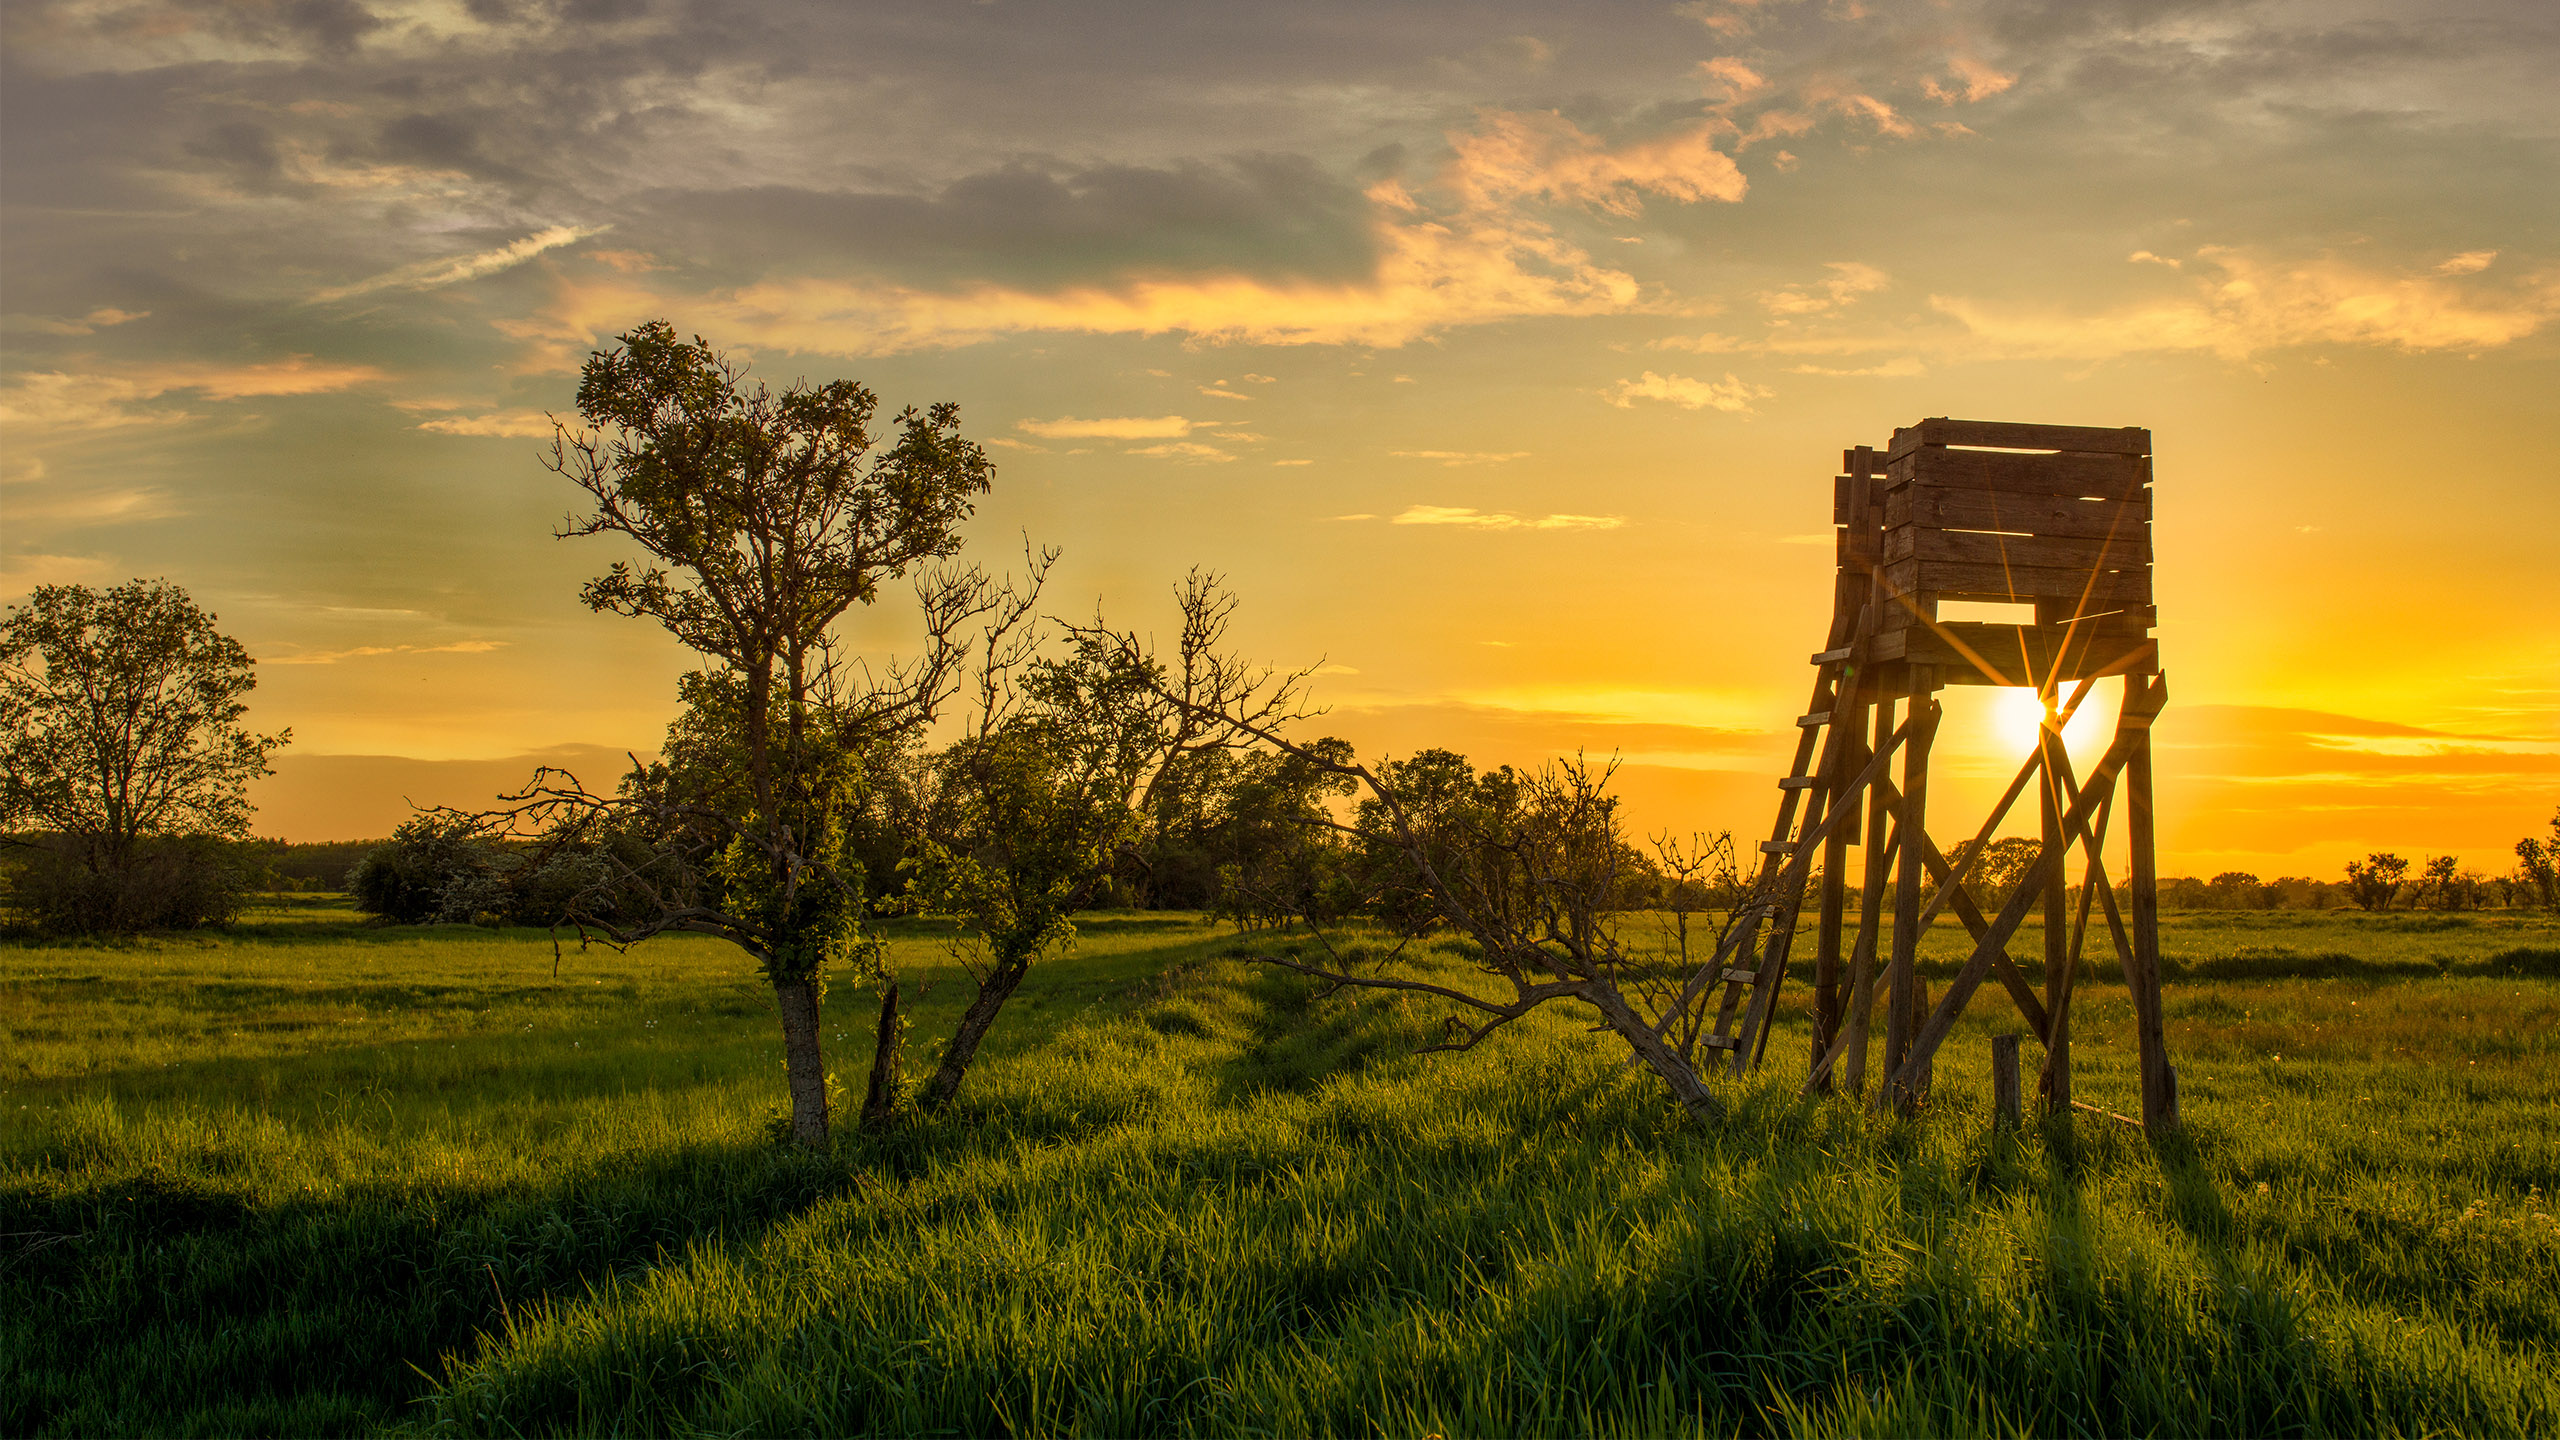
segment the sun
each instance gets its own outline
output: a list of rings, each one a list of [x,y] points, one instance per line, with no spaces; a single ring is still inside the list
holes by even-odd
[[[1999,744],[2006,750],[2022,756],[2035,748],[2044,713],[2042,701],[2034,690],[2021,687],[2003,687],[1997,691],[1992,720],[1992,730]]]

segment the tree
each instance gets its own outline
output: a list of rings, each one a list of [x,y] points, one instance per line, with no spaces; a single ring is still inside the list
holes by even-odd
[[[243,839],[251,813],[245,785],[269,772],[267,759],[291,734],[255,735],[240,723],[256,680],[253,661],[183,589],[164,581],[136,580],[101,593],[78,585],[42,586],[0,620],[0,823],[12,832],[47,831],[61,849],[60,859],[83,882],[61,920],[79,928],[128,929],[208,918],[197,900],[172,907],[167,898],[202,885],[171,880],[171,854],[180,873],[208,864],[201,843],[152,858],[144,852],[154,839],[201,841]]]
[[[876,396],[851,380],[771,390],[709,347],[656,320],[624,334],[585,364],[576,399],[584,430],[558,423],[549,466],[587,492],[593,511],[565,523],[561,537],[620,535],[646,552],[641,567],[619,560],[580,592],[589,609],[655,621],[710,664],[685,679],[665,763],[629,774],[615,797],[596,796],[559,772],[543,772],[504,818],[541,825],[550,849],[576,849],[605,861],[601,877],[569,898],[569,918],[618,945],[674,930],[719,935],[746,950],[774,989],[783,1035],[793,1139],[821,1145],[830,1128],[819,1010],[831,964],[868,965],[878,950],[860,929],[866,880],[848,845],[864,794],[864,758],[928,722],[957,682],[962,626],[997,603],[998,591],[979,570],[945,565],[962,547],[957,530],[994,473],[982,449],[961,437],[956,405],[902,411],[895,440],[874,456]],[[912,578],[925,633],[921,657],[877,672],[845,658],[832,628],[898,578]],[[634,838],[646,842],[646,862],[615,859]]]
[[[970,968],[976,989],[920,1098],[928,1109],[949,1104],[1005,1002],[1036,962],[1073,944],[1076,916],[1119,874],[1146,869],[1151,818],[1207,757],[1250,743],[1246,725],[1271,730],[1299,717],[1306,671],[1283,675],[1244,665],[1222,648],[1235,603],[1214,575],[1194,569],[1177,592],[1182,624],[1176,653],[1168,664],[1148,646],[1095,625],[1064,627],[1065,652],[1047,651],[1027,597],[997,612],[980,641],[969,726],[930,765],[924,843],[914,891],[923,907],[955,916],[979,946]],[[1045,557],[1033,568],[1032,596],[1045,572]]]
[[[2537,904],[2548,909],[2560,909],[2560,809],[2555,809],[2548,841],[2529,836],[2518,841],[2514,850],[2520,864],[2510,884],[2511,894],[2524,897],[2524,903]]]
[[[2354,904],[2368,911],[2387,911],[2399,889],[2408,867],[2407,860],[2387,852],[2375,852],[2364,862],[2349,861],[2346,867],[2348,893]]]

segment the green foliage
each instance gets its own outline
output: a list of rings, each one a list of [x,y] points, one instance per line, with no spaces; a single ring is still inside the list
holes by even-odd
[[[2546,909],[2560,910],[2560,809],[2555,809],[2548,840],[2529,836],[2519,840],[2514,848],[2519,864],[2512,885],[2527,898],[2526,903],[2537,904]]]
[[[2346,869],[2348,895],[2359,908],[2369,911],[2386,911],[2398,893],[2409,866],[2404,858],[2385,852],[2375,852],[2364,862],[2348,862]]]
[[[240,914],[261,871],[258,856],[248,847],[208,835],[147,837],[134,841],[118,866],[100,866],[92,846],[68,836],[42,836],[11,847],[5,853],[8,907],[38,932],[54,935],[128,935],[151,930],[190,929],[229,922]]]
[[[1343,996],[1223,957],[1190,916],[1088,916],[1076,954],[1043,966],[1014,1002],[1029,1017],[959,1109],[808,1153],[765,1144],[757,1118],[772,1086],[767,987],[724,946],[682,937],[626,955],[572,953],[559,980],[539,933],[275,925],[126,949],[0,948],[0,1432],[23,1434],[459,1431],[468,1433],[933,1432],[1552,1434],[2533,1434],[2560,1424],[2560,1223],[2550,1117],[2560,1102],[2560,976],[2489,968],[2508,953],[2560,954],[2560,932],[2541,918],[2275,914],[2172,917],[2170,959],[2202,968],[2256,936],[2343,958],[2335,977],[2172,986],[2170,1020],[2191,1140],[2160,1155],[2111,1122],[1994,1135],[1985,1091],[1991,1016],[1958,1027],[1926,1113],[1909,1123],[1793,1097],[1794,1075],[1736,1089],[1726,1124],[1689,1125],[1568,1015],[1540,1016],[1472,1055],[1409,1059],[1439,1016],[1394,996]],[[2110,982],[2076,1001],[2082,1093],[2108,1104],[2130,1093],[2130,1006]],[[967,986],[924,925],[892,925],[897,967],[931,986],[918,1035],[947,1032]],[[1801,1054],[1798,1024],[1770,1052]]]
[[[103,592],[78,585],[42,585],[0,619],[0,831],[50,836],[21,886],[21,910],[42,925],[88,931],[199,924],[227,917],[237,857],[174,840],[244,838],[250,812],[244,789],[291,733],[257,736],[240,725],[255,678],[253,660],[181,589],[165,582],[136,580]]]

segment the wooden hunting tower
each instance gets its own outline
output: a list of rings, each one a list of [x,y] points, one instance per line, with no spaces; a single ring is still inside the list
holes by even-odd
[[[2168,698],[2152,630],[2150,432],[1933,418],[1896,431],[1890,447],[1850,449],[1832,493],[1839,559],[1834,611],[1796,749],[1750,903],[1718,952],[1722,1005],[1706,1045],[1728,1051],[1735,1074],[1759,1063],[1816,862],[1820,874],[1809,1089],[1864,1089],[1871,1014],[1880,984],[1887,1002],[1879,1103],[1915,1104],[1950,1027],[1985,979],[1997,979],[2045,1051],[2040,1088],[2049,1107],[2097,1109],[2071,1095],[2071,988],[2095,907],[2100,909],[2135,1005],[2144,1127],[2156,1134],[2176,1124],[2175,1078],[2162,1044],[2149,729]],[[1950,683],[2033,687],[2045,701],[2045,721],[2034,750],[1954,864],[1926,830],[1930,754],[1941,711],[1933,692]],[[2004,818],[2032,782],[2041,814],[2039,854],[1996,917],[1983,916],[1963,885]],[[2060,730],[2102,677],[2122,677],[2116,737],[2088,777],[2075,776]],[[1971,956],[1933,1006],[1914,966],[1920,936],[1942,910],[1952,910],[1973,938]],[[2102,859],[2120,779],[2127,803],[2124,903]],[[2041,983],[2031,979],[2005,948],[2031,910],[2042,915]],[[1941,619],[1944,601],[1991,601],[2034,607],[2008,623]],[[2004,1110],[2015,1110],[2015,1039],[1995,1044],[1995,1089]],[[1848,914],[1851,845],[1863,851],[1854,929]],[[2076,851],[2084,862],[2075,905],[2066,868]],[[1899,749],[1900,783],[1888,777]]]

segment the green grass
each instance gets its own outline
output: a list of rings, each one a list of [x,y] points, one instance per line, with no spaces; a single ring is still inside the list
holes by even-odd
[[[805,1158],[763,1138],[782,1085],[770,1000],[734,950],[685,941],[555,956],[540,932],[368,930],[307,906],[204,940],[0,949],[0,1433],[701,1432],[2528,1433],[2560,1427],[2560,925],[2519,916],[2187,915],[2167,917],[2168,1015],[2190,1132],[2163,1153],[2107,1120],[1997,1132],[1987,1116],[1987,1039],[2018,1024],[1987,986],[1939,1062],[1931,1107],[1913,1122],[1795,1098],[1805,1035],[1784,1027],[1723,1125],[1682,1124],[1655,1084],[1560,1011],[1464,1056],[1412,1058],[1441,1011],[1397,997],[1335,997],[1233,957],[1236,941],[1180,916],[1101,916],[1016,998],[952,1114]],[[2100,971],[2076,1001],[2080,1095],[2131,1110],[2130,1009]],[[909,926],[894,943],[926,1064],[967,987],[936,933]],[[869,994],[833,997],[834,1065],[855,1083],[868,1059]],[[1930,937],[1933,974],[1961,959],[1960,931]]]

